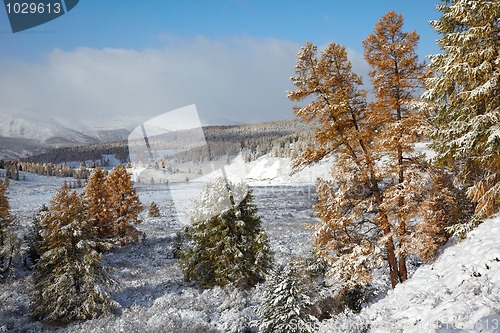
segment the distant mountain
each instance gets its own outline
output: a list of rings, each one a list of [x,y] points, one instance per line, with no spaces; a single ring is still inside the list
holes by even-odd
[[[45,117],[41,117],[31,114],[16,114],[12,115],[4,114],[0,114],[0,158],[15,158],[24,157],[42,152],[51,147],[64,147],[85,144],[94,144],[104,142],[113,142],[126,140],[131,130],[124,128],[93,128],[77,122],[65,121],[64,125],[53,119]]]
[[[69,161],[92,160],[98,158],[103,154],[114,154],[124,160],[128,159],[128,137],[131,131],[126,128],[121,128],[127,119],[120,119],[114,122],[115,128],[106,124],[85,125],[68,120],[58,121],[48,118],[37,119],[31,115],[27,116],[15,115],[17,116],[0,115],[0,158],[9,159],[28,158],[33,161],[59,163]],[[255,159],[272,151],[274,155],[285,156],[292,154],[292,150],[298,150],[297,145],[308,145],[314,127],[310,124],[305,124],[296,119],[289,119],[264,123],[232,125],[203,125],[203,131],[206,142],[210,147],[210,158],[218,158],[235,156],[243,150],[247,151],[248,159]],[[205,150],[204,146],[180,152],[176,155],[176,159],[181,162],[203,159]],[[149,137],[150,142],[161,139],[161,135]]]
[[[9,115],[0,115],[0,136],[4,137],[36,140],[43,143],[51,143],[60,141],[67,142],[91,142],[95,140],[91,136],[65,127],[59,124],[55,121],[51,119],[33,119]]]

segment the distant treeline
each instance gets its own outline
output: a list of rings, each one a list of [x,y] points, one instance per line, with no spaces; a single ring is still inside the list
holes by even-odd
[[[209,126],[203,128],[207,146],[200,147],[176,154],[175,158],[177,162],[193,162],[198,163],[203,162],[209,158],[216,159],[225,157],[229,159],[240,153],[243,155],[246,161],[252,161],[266,154],[270,154],[275,157],[294,157],[304,147],[308,146],[313,141],[314,133],[309,123],[305,125],[294,119],[264,123],[232,126]]]
[[[94,164],[90,165],[84,164],[82,163],[78,168],[73,168],[66,164],[62,163],[58,164],[16,161],[0,160],[0,169],[4,169],[5,173],[0,172],[0,176],[16,180],[20,180],[20,172],[22,171],[45,176],[66,177],[72,177],[78,180],[81,179],[87,179],[91,171],[90,167],[94,167]]]
[[[247,162],[252,161],[266,154],[276,157],[286,157],[295,158],[301,150],[311,145],[314,137],[313,126],[292,119],[258,124],[223,126],[209,126],[203,127],[206,145],[180,152],[175,155],[175,161],[181,163],[189,162],[202,163],[212,159],[225,158],[229,160],[241,153]],[[113,155],[122,165],[130,162],[128,142],[117,142],[81,145],[53,148],[39,154],[24,158],[18,161],[4,161],[0,162],[0,168],[6,169],[6,177],[14,179],[18,178],[19,171],[24,171],[42,175],[62,177],[73,177],[77,179],[84,179],[88,177],[89,170],[97,166],[106,166],[108,161],[102,156]],[[80,163],[78,167],[68,165],[69,162]],[[182,140],[182,133],[178,133],[177,140]],[[155,137],[151,137],[149,141],[154,142]]]
[[[20,159],[24,162],[47,163],[57,164],[71,162],[101,161],[103,155],[114,155],[121,163],[125,163],[128,161],[129,157],[127,142],[102,143],[97,144],[81,145],[57,148],[50,149],[43,153]]]

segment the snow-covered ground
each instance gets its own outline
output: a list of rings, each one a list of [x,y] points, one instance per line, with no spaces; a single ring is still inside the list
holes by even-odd
[[[470,233],[464,241],[449,244],[434,262],[420,267],[407,282],[399,285],[380,301],[366,308],[358,315],[346,316],[323,324],[322,332],[406,332],[410,333],[433,332],[500,332],[500,216],[486,221]]]
[[[31,273],[18,258],[15,264],[17,270],[12,278],[0,285],[0,332],[243,332],[246,327],[255,332],[256,308],[260,302],[261,285],[249,292],[218,288],[206,290],[184,281],[172,251],[175,234],[180,229],[176,208],[188,209],[194,193],[198,193],[206,182],[213,180],[217,174],[206,174],[187,183],[151,184],[144,182],[136,184],[140,198],[146,208],[153,202],[160,204],[161,218],[150,218],[143,212],[143,223],[137,227],[146,235],[140,243],[112,251],[104,256],[104,263],[119,282],[121,287],[113,292],[113,297],[122,307],[115,316],[98,319],[58,328],[48,327],[30,319],[28,308],[32,288]],[[388,292],[386,297],[379,293],[377,302],[367,307],[359,314],[346,314],[322,323],[320,332],[500,332],[500,216],[486,221],[462,241],[452,240],[434,262],[420,266],[408,281]],[[231,181],[244,180],[251,185],[259,212],[267,231],[277,264],[284,263],[295,255],[309,256],[311,234],[303,228],[305,223],[316,223],[311,208],[316,199],[314,183],[317,176],[326,177],[329,170],[328,163],[315,165],[291,177],[290,160],[265,156],[248,164],[235,158],[224,170]],[[13,214],[17,216],[16,235],[23,240],[34,214],[43,205],[48,203],[65,179],[21,173],[21,181],[11,181],[9,196]],[[386,274],[377,274],[374,283],[380,291],[388,284]]]
[[[21,258],[15,262],[16,271],[13,277],[3,284],[0,294],[0,332],[42,332],[46,331],[69,332],[230,332],[253,326],[257,317],[255,313],[259,300],[259,287],[247,293],[219,288],[206,290],[184,281],[172,251],[175,233],[180,230],[171,193],[188,193],[192,190],[203,186],[203,182],[166,184],[136,184],[140,198],[146,208],[153,202],[159,203],[161,214],[160,218],[149,218],[144,210],[143,223],[137,226],[146,235],[140,243],[115,250],[105,255],[103,261],[110,269],[113,277],[120,282],[120,288],[113,293],[113,297],[122,307],[114,317],[104,318],[57,328],[46,327],[30,318],[28,309],[32,284],[30,269],[23,266]],[[252,186],[260,216],[267,231],[277,264],[284,263],[295,255],[307,256],[311,249],[310,234],[304,227],[304,223],[315,223],[311,207],[316,199],[314,186],[310,184],[270,185],[265,186]],[[9,197],[13,214],[17,216],[16,234],[21,240],[26,235],[34,214],[44,204],[48,205],[51,199],[65,179],[41,176],[21,172],[21,181],[10,181]],[[23,251],[27,250],[24,243]]]

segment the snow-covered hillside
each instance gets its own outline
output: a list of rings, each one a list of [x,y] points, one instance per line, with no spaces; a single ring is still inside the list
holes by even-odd
[[[4,114],[0,114],[0,137],[35,140],[41,143],[64,143],[68,142],[79,143],[93,143],[103,141],[113,141],[126,140],[130,131],[122,127],[117,127],[116,123],[114,127],[93,126],[89,126],[77,121],[69,121],[61,122],[50,118],[29,114],[12,115]]]
[[[39,117],[35,117],[0,115],[0,136],[14,138],[19,138],[35,140],[42,142],[49,142],[52,140],[61,140],[81,142],[92,142],[96,141],[93,137],[78,131],[66,127],[51,119],[47,119]]]
[[[464,241],[448,246],[436,260],[419,268],[409,280],[399,285],[383,299],[367,308],[358,315],[350,315],[325,323],[321,332],[406,332],[410,333],[433,332],[500,332],[500,216],[486,221],[470,233]]]

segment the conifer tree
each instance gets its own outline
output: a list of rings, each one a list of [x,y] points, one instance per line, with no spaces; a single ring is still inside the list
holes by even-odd
[[[292,165],[296,168],[320,161],[325,157],[336,154],[331,171],[333,182],[319,179],[317,185],[318,201],[314,208],[316,215],[323,222],[312,226],[314,233],[313,241],[317,254],[328,259],[332,263],[330,271],[347,289],[368,283],[371,278],[370,270],[380,262],[379,240],[382,236],[390,270],[391,282],[394,287],[399,281],[397,264],[391,226],[387,214],[380,207],[383,201],[382,176],[376,162],[380,159],[381,153],[372,147],[373,134],[368,116],[365,90],[361,89],[362,81],[353,71],[344,46],[332,43],[318,56],[316,46],[306,43],[297,56],[296,75],[291,80],[298,89],[289,92],[288,96],[293,102],[313,98],[312,102],[301,107],[294,107],[295,114],[307,122],[316,122],[315,144],[305,149]]]
[[[7,196],[7,185],[4,181],[0,179],[0,278],[9,271],[17,244],[16,240],[12,232],[12,225],[14,218],[10,212],[10,207]]]
[[[264,280],[265,274],[270,266],[271,258],[268,241],[253,201],[253,195],[246,185],[242,184],[234,185],[230,184],[223,178],[219,178],[214,182],[207,185],[200,200],[195,203],[195,207],[191,219],[192,225],[186,228],[184,235],[187,242],[181,254],[180,264],[186,280],[197,281],[206,287],[223,286],[231,283],[243,289],[247,289]]]
[[[391,161],[384,166],[386,177],[395,178],[394,189],[384,192],[385,202],[383,209],[388,212],[393,212],[391,221],[400,249],[404,249],[408,234],[411,220],[418,214],[418,199],[421,188],[414,184],[424,182],[423,176],[419,171],[419,162],[414,153],[414,145],[418,132],[423,130],[426,126],[422,112],[413,108],[418,97],[416,91],[423,89],[424,83],[427,73],[424,63],[419,63],[416,52],[419,35],[414,31],[406,33],[403,29],[404,18],[393,11],[388,11],[376,24],[374,30],[363,42],[365,58],[372,69],[370,73],[374,89],[376,100],[369,105],[370,118],[376,130],[374,142],[378,145],[377,149],[386,153]],[[407,253],[400,250],[398,258],[398,273],[400,281],[407,280],[406,257]]]
[[[116,166],[109,174],[106,178],[105,185],[109,193],[109,197],[108,206],[113,223],[113,237],[117,238],[122,245],[128,243],[138,241],[140,233],[132,224],[137,224],[141,223],[139,215],[144,208],[140,201],[136,190],[133,188],[131,178],[126,169],[122,166]]]
[[[148,212],[148,216],[151,217],[159,217],[160,215],[160,211],[158,205],[154,202],[152,202],[149,207]]]
[[[103,239],[115,237],[115,230],[113,216],[111,196],[111,190],[106,181],[106,177],[103,170],[98,167],[92,171],[84,190],[84,198],[88,214],[92,225],[97,228],[97,233],[99,237]]]
[[[45,322],[55,324],[68,323],[72,321],[90,319],[111,313],[112,309],[117,307],[117,303],[111,300],[105,288],[113,284],[103,267],[101,261],[101,255],[96,249],[100,246],[95,229],[89,221],[84,204],[75,191],[70,192],[66,182],[52,200],[49,210],[44,216],[41,222],[41,231],[42,241],[40,247],[41,256],[36,266],[36,271],[34,275],[34,292],[31,307],[32,314],[37,318]]]
[[[305,266],[302,260],[298,259],[294,259],[283,268],[273,270],[265,285],[263,295],[263,302],[259,308],[258,313],[260,317],[259,332],[266,333],[311,333],[316,331],[315,328],[316,319],[311,314],[311,310],[314,304],[312,300],[314,288],[306,272]]]
[[[41,235],[41,224],[44,217],[48,211],[48,207],[44,204],[35,215],[33,218],[33,224],[29,233],[28,246],[27,254],[30,261],[32,265],[35,265],[38,261],[41,255],[41,246],[43,239]]]
[[[314,208],[317,216],[323,223],[313,226],[315,251],[330,261],[330,275],[342,283],[346,290],[362,287],[370,281],[373,268],[379,266],[381,257],[386,256],[392,286],[407,279],[406,258],[414,249],[408,242],[419,235],[415,221],[420,212],[419,205],[429,197],[424,167],[419,157],[412,152],[417,135],[426,126],[421,112],[412,107],[417,97],[416,93],[422,88],[427,72],[415,53],[418,36],[415,32],[407,33],[402,30],[403,18],[392,11],[380,18],[373,32],[364,42],[365,56],[372,69],[370,75],[373,80],[376,100],[368,104],[366,100],[366,92],[360,88],[362,84],[361,78],[353,72],[344,47],[332,43],[318,56],[316,47],[309,43],[300,51],[292,80],[297,89],[288,95],[291,100],[298,101],[313,98],[312,102],[304,106],[294,108],[296,115],[308,122],[315,122],[317,126],[314,146],[305,149],[293,165],[297,168],[318,161],[335,153],[332,169],[333,181],[317,180],[318,201]]]
[[[468,195],[476,205],[476,215],[487,216],[500,210],[500,96],[499,92],[500,82],[500,2],[496,0],[445,0],[437,8],[442,14],[441,19],[430,22],[435,31],[443,36],[437,41],[442,53],[430,56],[431,62],[430,66],[437,75],[427,80],[428,90],[425,95],[426,100],[434,103],[436,110],[434,121],[436,128],[433,134],[434,143],[433,148],[438,152],[437,160],[443,165],[451,166],[458,165],[460,173],[457,180],[469,187]]]

